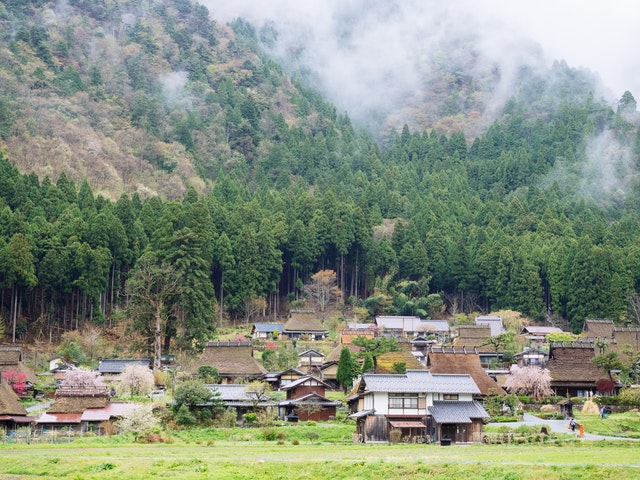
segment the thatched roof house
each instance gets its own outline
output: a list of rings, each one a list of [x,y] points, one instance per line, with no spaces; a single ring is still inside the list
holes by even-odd
[[[623,362],[627,362],[629,360],[626,352],[630,351],[633,352],[640,352],[640,328],[636,327],[614,327],[613,332],[613,340],[609,346],[616,351]]]
[[[66,414],[82,414],[86,409],[93,408],[102,408],[106,407],[110,400],[110,395],[109,386],[103,386],[62,387],[56,390],[55,401],[49,409],[47,413]]]
[[[412,352],[405,349],[394,352],[388,352],[374,357],[374,364],[375,368],[374,372],[377,374],[383,374],[402,373],[394,371],[394,365],[404,364],[406,370],[425,370],[425,368]]]
[[[593,344],[589,342],[574,342],[568,343],[552,342],[550,346],[549,358],[546,368],[550,371],[551,379],[551,387],[557,395],[570,397],[579,396],[586,396],[597,393],[596,382],[602,379],[609,379],[609,373],[600,368],[592,362],[595,352]]]
[[[5,428],[9,430],[14,430],[19,427],[34,422],[36,419],[27,415],[26,409],[19,403],[17,394],[13,390],[6,382],[0,382],[0,428]]]
[[[28,382],[35,383],[36,381],[36,377],[33,371],[23,363],[23,355],[22,348],[18,346],[8,345],[0,345],[0,374],[9,371],[15,371],[19,373],[24,373]]]
[[[598,338],[609,339],[613,338],[614,323],[612,320],[604,319],[586,319],[584,323],[582,337],[592,339]]]
[[[458,328],[458,334],[453,343],[457,347],[477,347],[479,352],[495,353],[495,347],[491,345],[481,345],[488,340],[491,335],[491,327],[488,325],[460,325]]]
[[[322,323],[321,319],[317,316],[313,310],[292,310],[290,313],[290,317],[284,325],[284,334],[290,339],[298,339],[307,337],[311,340],[323,340],[329,332]]]
[[[433,374],[467,374],[471,376],[478,387],[480,391],[480,396],[485,396],[495,394],[501,395],[506,393],[502,387],[492,378],[488,375],[481,365],[480,358],[477,350],[473,348],[443,347],[437,347],[433,346],[427,354],[426,363],[427,369]]]
[[[203,365],[215,367],[218,371],[221,379],[221,383],[234,383],[236,380],[241,381],[248,381],[261,378],[268,371],[253,357],[253,347],[251,342],[207,342],[204,350],[197,362],[196,368]]]

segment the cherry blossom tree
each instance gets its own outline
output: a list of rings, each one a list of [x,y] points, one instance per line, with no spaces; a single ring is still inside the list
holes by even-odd
[[[518,394],[530,395],[537,399],[547,396],[552,395],[553,391],[550,386],[551,377],[548,369],[543,369],[537,366],[518,367],[516,364],[511,367],[510,375],[505,382],[504,387],[510,392]]]

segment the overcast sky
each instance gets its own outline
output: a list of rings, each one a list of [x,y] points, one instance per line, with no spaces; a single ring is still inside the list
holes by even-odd
[[[463,35],[470,30],[479,32],[481,49],[507,67],[527,56],[528,40],[533,40],[541,46],[549,64],[553,60],[565,60],[572,67],[583,67],[598,73],[616,100],[628,89],[640,100],[640,3],[633,0],[609,0],[605,2],[590,0],[463,0],[448,2],[435,0],[199,0],[208,7],[213,18],[225,22],[241,16],[259,24],[271,21],[277,25],[288,48],[296,41],[305,46],[305,65],[316,70],[331,99],[349,110],[348,99],[355,103],[374,97],[371,93],[390,80],[411,89],[417,73],[414,67],[420,46],[424,47],[444,36]],[[348,31],[348,46],[336,37],[336,32]]]

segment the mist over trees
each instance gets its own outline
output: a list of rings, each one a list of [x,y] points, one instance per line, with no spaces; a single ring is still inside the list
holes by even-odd
[[[552,321],[578,331],[586,316],[611,318],[622,324],[638,322],[632,300],[640,295],[640,194],[637,170],[640,153],[640,136],[634,96],[627,91],[616,109],[589,94],[589,78],[559,62],[551,83],[531,72],[520,71],[521,88],[505,105],[501,115],[485,132],[471,139],[455,128],[392,131],[384,147],[314,92],[287,78],[275,63],[259,54],[253,27],[239,20],[230,32],[209,20],[203,7],[189,2],[150,1],[148,9],[133,2],[87,2],[68,0],[69,29],[63,39],[60,30],[37,28],[37,2],[24,7],[5,2],[0,18],[7,45],[0,47],[0,67],[13,79],[1,86],[0,133],[7,147],[0,159],[0,303],[6,336],[17,341],[55,337],[88,324],[111,326],[136,310],[133,340],[157,354],[171,347],[199,350],[223,319],[272,318],[287,311],[289,303],[325,291],[312,283],[330,271],[329,299],[376,314],[438,316],[457,311],[517,310],[535,319]],[[102,29],[115,19],[126,20],[102,40],[127,55],[115,64],[102,64],[82,50],[75,18],[82,14]],[[151,312],[140,299],[145,285],[159,302]],[[16,20],[20,34],[10,41],[8,19]],[[160,196],[153,189],[129,187],[152,178]],[[25,109],[2,108],[20,100]],[[117,171],[118,181],[99,173]],[[559,93],[574,85],[572,97]],[[83,157],[89,164],[69,164]],[[606,143],[593,149],[594,138]]]

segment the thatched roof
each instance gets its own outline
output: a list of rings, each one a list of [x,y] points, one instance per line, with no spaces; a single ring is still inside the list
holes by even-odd
[[[251,342],[208,342],[204,350],[197,363],[196,368],[205,365],[215,367],[222,377],[260,377],[268,371],[253,357],[253,348]]]
[[[390,374],[394,373],[393,369],[393,365],[397,364],[404,363],[406,370],[424,370],[425,368],[415,356],[409,350],[401,350],[396,352],[389,352],[379,355],[374,358],[375,372],[377,374]]]
[[[586,319],[584,323],[583,332],[583,337],[588,338],[609,338],[613,337],[614,323],[612,320],[602,319]]]
[[[564,385],[572,385],[576,386],[583,385],[593,387],[599,379],[609,379],[609,374],[591,361],[595,355],[595,351],[593,345],[589,343],[576,342],[572,343],[562,344],[551,343],[549,357],[546,367],[550,372],[552,389]]]
[[[18,396],[6,382],[0,382],[0,415],[22,415],[26,416],[27,412],[23,406],[19,402]]]
[[[467,374],[471,376],[483,395],[497,394],[501,395],[506,393],[485,371],[481,365],[479,356],[477,351],[472,349],[434,347],[427,353],[427,367],[432,374]]]
[[[36,381],[36,377],[33,371],[22,362],[22,351],[21,347],[15,346],[0,345],[0,374],[9,371],[14,371],[25,374],[26,380],[35,383]]]
[[[292,311],[288,320],[284,325],[285,332],[327,332],[327,330],[322,323],[321,319],[312,311]]]
[[[454,340],[453,344],[457,347],[478,347],[478,350],[482,353],[495,353],[495,347],[491,345],[486,345],[480,346],[488,340],[491,335],[491,327],[488,325],[460,325],[458,328],[458,335]]]
[[[357,346],[351,343],[341,343],[336,346],[332,351],[325,359],[325,363],[338,362],[340,358],[341,352],[343,347],[347,347],[351,354],[357,356],[362,351],[362,347]]]
[[[56,398],[53,404],[49,409],[47,413],[56,414],[65,414],[82,413],[89,408],[104,408],[109,404],[110,400],[109,390],[106,387],[97,389],[82,389],[70,390],[72,389],[58,390],[56,393]]]
[[[640,351],[640,328],[636,327],[615,327],[613,330],[613,340],[608,347],[617,352],[623,362],[629,361],[625,352],[629,348],[634,352]]]

